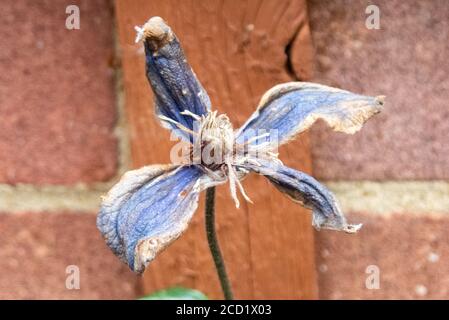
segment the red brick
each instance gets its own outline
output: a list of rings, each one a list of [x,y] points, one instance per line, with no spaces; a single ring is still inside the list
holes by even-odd
[[[312,130],[312,146],[314,170],[318,177],[324,179],[449,179],[449,109],[447,103],[449,99],[449,63],[449,6],[447,1],[419,1],[381,0],[373,2],[380,8],[380,30],[370,30],[365,27],[365,9],[372,1],[356,0],[317,1],[313,0],[309,2],[311,28],[316,50],[317,69],[315,81],[370,95],[387,95],[386,105],[382,114],[370,120],[362,131],[353,136],[349,136],[333,132],[322,125]]]
[[[116,118],[112,62],[113,50],[112,8],[108,0],[84,1],[53,0],[43,1],[23,0],[19,1],[1,1],[0,6],[3,26],[0,30],[0,116],[0,183],[34,183],[67,184],[107,180],[114,175],[117,165],[117,146],[113,131]],[[78,4],[80,8],[81,30],[67,30],[65,26],[66,8],[68,4]]]
[[[138,294],[138,277],[131,272],[126,265],[120,262],[106,246],[95,225],[95,215],[88,213],[34,213],[12,214],[0,213],[0,285],[0,299],[134,299]],[[66,285],[66,268],[70,265],[78,265],[80,272],[80,290],[67,290]]]
[[[446,267],[449,263],[449,236],[447,232],[449,225],[449,217],[439,216],[414,216],[410,214],[398,214],[385,217],[369,214],[349,214],[350,221],[364,223],[363,227],[356,235],[350,235],[328,231],[316,232],[316,259],[319,272],[319,290],[321,299],[449,299],[449,277]],[[367,289],[365,283],[368,276],[365,269],[371,265],[379,266],[380,274],[380,289]]]

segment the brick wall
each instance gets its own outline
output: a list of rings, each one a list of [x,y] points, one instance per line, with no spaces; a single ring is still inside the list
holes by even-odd
[[[446,229],[449,225],[449,151],[448,147],[449,89],[447,59],[449,55],[449,5],[444,1],[377,1],[381,14],[381,30],[365,29],[365,9],[369,1],[326,1],[310,0],[309,14],[316,53],[315,81],[371,95],[384,94],[388,97],[384,113],[370,121],[360,133],[350,137],[333,132],[321,125],[312,130],[312,150],[315,175],[333,188],[350,220],[366,224],[361,232],[352,236],[323,231],[315,234],[320,293],[320,298],[449,298],[445,266],[449,261],[449,249]],[[128,151],[120,79],[120,61],[115,45],[114,8],[110,1],[22,0],[0,2],[3,25],[0,33],[0,143],[0,298],[133,298],[140,293],[139,280],[106,247],[95,227],[95,219],[99,198],[128,166]],[[76,3],[81,9],[81,30],[72,31],[65,29],[65,6]],[[69,264],[80,267],[81,290],[67,290],[65,284]],[[378,266],[380,273],[380,290],[368,290],[365,285],[368,265]]]
[[[371,95],[385,94],[388,98],[383,113],[367,123],[361,132],[352,137],[332,132],[323,126],[312,128],[312,146],[314,173],[319,179],[326,180],[337,195],[352,222],[364,222],[364,227],[356,237],[327,232],[316,233],[317,250],[316,250],[321,298],[449,298],[447,267],[449,260],[449,247],[447,233],[449,206],[449,145],[447,141],[449,134],[449,85],[447,60],[449,56],[449,4],[445,1],[411,1],[389,0],[325,1],[311,0],[309,4],[309,14],[316,53],[315,81]],[[365,27],[365,9],[372,3],[380,8],[380,30],[370,30]],[[368,265],[378,266],[380,273],[380,290],[370,290],[365,287]]]
[[[0,35],[0,127],[0,298],[134,298],[137,287],[137,278],[108,251],[95,226],[95,218],[100,194],[104,192],[126,164],[126,148],[122,148],[124,140],[117,93],[114,45],[113,8],[110,1],[100,0],[80,1],[42,0],[1,1],[2,26]],[[78,4],[81,14],[81,30],[66,30],[65,23],[67,16],[64,9],[71,4]],[[79,266],[81,281],[81,290],[66,290],[66,268],[69,264]]]

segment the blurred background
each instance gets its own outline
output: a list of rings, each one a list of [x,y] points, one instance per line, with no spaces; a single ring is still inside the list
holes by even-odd
[[[170,285],[183,285],[198,288],[219,299],[218,285],[203,238],[196,241],[195,234],[202,232],[201,220],[193,221],[193,231],[179,240],[185,242],[164,254],[165,261],[149,270],[143,279],[135,275],[109,251],[94,224],[101,195],[128,169],[151,163],[168,163],[169,135],[153,121],[150,89],[144,77],[143,49],[135,43],[133,25],[142,25],[150,16],[161,15],[174,29],[185,48],[190,61],[218,109],[227,112],[236,124],[242,124],[257,104],[262,93],[278,82],[301,80],[317,82],[364,94],[388,96],[383,113],[371,119],[354,137],[336,133],[320,123],[281,153],[281,160],[311,173],[334,191],[350,221],[364,223],[363,229],[356,235],[312,231],[309,215],[271,194],[269,187],[255,178],[245,183],[257,185],[255,198],[272,203],[266,208],[237,210],[230,204],[217,207],[223,212],[218,230],[223,242],[232,241],[234,245],[222,244],[238,298],[403,299],[449,298],[449,143],[449,2],[442,0],[415,1],[273,0],[176,1],[38,0],[5,0],[0,3],[0,189],[0,299],[132,299],[150,291]],[[79,288],[69,285],[74,271],[79,272]],[[228,190],[224,188],[219,201],[229,200]],[[77,10],[70,5],[79,8],[79,26],[75,25]]]

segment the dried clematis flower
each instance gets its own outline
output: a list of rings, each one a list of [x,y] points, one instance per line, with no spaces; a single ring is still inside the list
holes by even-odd
[[[344,231],[350,233],[356,232],[361,226],[348,224],[331,192],[309,175],[283,165],[275,151],[272,141],[267,142],[266,138],[276,132],[277,144],[284,144],[309,128],[317,119],[322,119],[336,131],[353,134],[373,115],[381,111],[385,97],[369,97],[322,85],[304,82],[292,82],[278,85],[269,90],[262,98],[255,112],[241,128],[235,130],[226,115],[211,111],[211,104],[208,96],[189,65],[177,38],[169,26],[159,17],[153,17],[142,27],[136,27],[137,35],[136,41],[143,41],[146,55],[146,73],[155,95],[155,111],[163,126],[169,129],[190,145],[187,163],[167,165],[153,165],[127,172],[117,184],[104,197],[97,220],[97,225],[111,250],[134,271],[140,274],[154,257],[184,232],[196,209],[200,191],[229,181],[231,195],[238,207],[237,189],[241,192],[244,199],[250,201],[240,181],[248,174],[253,172],[266,176],[275,187],[295,201],[313,210],[313,226],[318,229],[323,228]],[[212,157],[206,158],[197,150],[212,149]]]

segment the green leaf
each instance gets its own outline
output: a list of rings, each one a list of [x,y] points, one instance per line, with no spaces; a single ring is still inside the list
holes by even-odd
[[[139,298],[139,300],[207,300],[208,298],[204,294],[197,290],[180,287],[174,287],[168,289],[157,291],[149,295]]]

